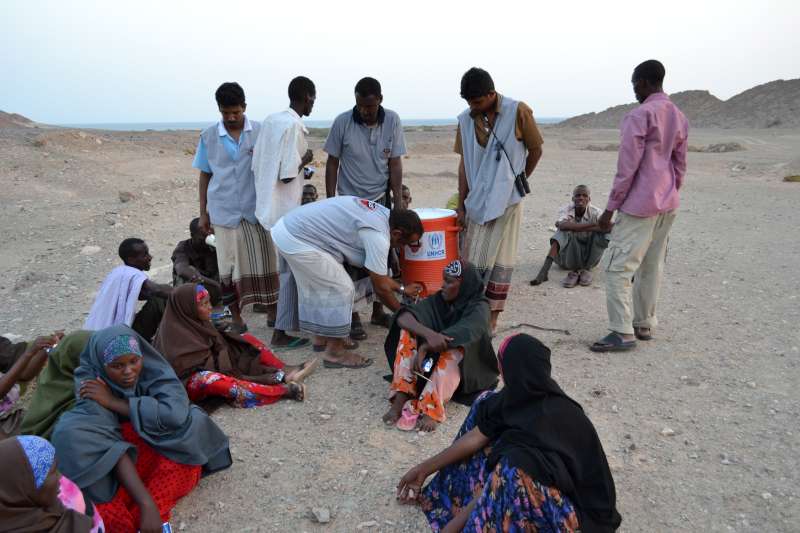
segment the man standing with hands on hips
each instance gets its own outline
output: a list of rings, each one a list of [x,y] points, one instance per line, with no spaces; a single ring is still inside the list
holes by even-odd
[[[663,91],[664,66],[656,60],[647,60],[636,67],[631,80],[637,101],[642,104],[623,118],[617,171],[606,209],[597,222],[602,229],[610,229],[613,213],[618,210],[606,256],[606,291],[610,333],[592,345],[591,350],[599,352],[622,351],[635,348],[637,339],[645,341],[652,339],[652,333],[657,324],[656,309],[669,235],[679,204],[679,193],[686,171],[688,120]]]

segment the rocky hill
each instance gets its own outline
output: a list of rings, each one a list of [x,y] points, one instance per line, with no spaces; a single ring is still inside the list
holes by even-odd
[[[14,113],[7,113],[1,110],[0,111],[0,128],[9,128],[26,127],[30,128],[38,126],[37,124],[24,116]]]
[[[778,80],[751,88],[725,101],[719,99],[705,90],[693,90],[680,92],[670,95],[672,99],[686,115],[693,127],[705,128],[709,127],[726,128],[800,128],[800,79]],[[639,104],[633,103],[611,107],[599,113],[590,113],[574,117],[560,123],[561,127],[606,128],[617,128],[625,114]]]

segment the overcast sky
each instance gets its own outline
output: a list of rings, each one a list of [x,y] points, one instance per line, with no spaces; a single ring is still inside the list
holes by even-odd
[[[406,118],[450,118],[466,106],[459,96],[460,75],[470,66],[482,66],[492,74],[498,91],[530,104],[538,116],[570,116],[634,100],[629,81],[632,68],[643,59],[656,58],[666,65],[665,90],[707,89],[722,99],[767,81],[800,77],[799,1],[794,0],[690,1],[650,2],[636,1],[486,2],[424,0],[353,2],[348,0],[255,2],[159,1],[155,2],[0,0],[0,109],[49,123],[153,122],[198,121],[217,118],[213,92],[222,81],[238,81],[246,91],[249,115],[257,119],[287,106],[286,87],[294,75],[307,75],[316,83],[318,96],[312,119],[329,119],[353,105],[353,87],[358,79],[369,74],[382,82],[385,105]]]

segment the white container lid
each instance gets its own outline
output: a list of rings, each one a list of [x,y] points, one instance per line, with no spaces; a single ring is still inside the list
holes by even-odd
[[[456,213],[454,210],[442,208],[412,208],[417,213],[421,220],[428,220],[446,218],[451,217],[455,217]]]

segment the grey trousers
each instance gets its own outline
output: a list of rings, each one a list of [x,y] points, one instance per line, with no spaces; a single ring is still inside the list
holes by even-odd
[[[564,269],[572,271],[585,270],[591,270],[599,263],[609,243],[608,234],[593,232],[584,232],[562,231],[558,230],[551,239],[551,243],[555,240],[559,245],[559,251],[554,262]]]

